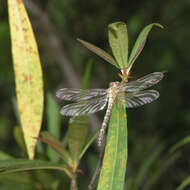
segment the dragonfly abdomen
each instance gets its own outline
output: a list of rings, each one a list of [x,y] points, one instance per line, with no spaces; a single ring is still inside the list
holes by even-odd
[[[108,105],[104,119],[102,125],[102,127],[101,127],[98,139],[98,146],[101,146],[102,142],[106,129],[106,128],[108,124],[109,119],[112,111],[113,103],[113,99],[109,99]]]

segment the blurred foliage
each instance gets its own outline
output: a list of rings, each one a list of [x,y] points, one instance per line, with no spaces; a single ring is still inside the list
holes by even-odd
[[[107,28],[108,24],[118,21],[122,21],[127,23],[129,38],[129,52],[131,51],[131,47],[141,29],[148,24],[155,22],[161,23],[165,28],[164,30],[154,29],[149,36],[147,43],[141,55],[136,62],[131,73],[133,79],[155,71],[168,71],[160,84],[155,87],[161,94],[160,98],[152,104],[136,109],[127,110],[128,116],[129,144],[129,159],[127,169],[127,186],[131,189],[161,189],[173,190],[181,184],[182,180],[188,178],[190,169],[189,160],[189,144],[181,148],[174,153],[170,154],[169,149],[175,144],[190,133],[190,81],[189,77],[190,67],[189,41],[190,27],[190,0],[175,1],[169,0],[162,2],[158,0],[126,1],[122,1],[110,0],[109,2],[104,0],[100,1],[96,0],[92,1],[51,1],[35,0],[34,2],[41,9],[42,13],[47,13],[48,17],[56,30],[57,35],[76,74],[81,80],[89,58],[92,57],[94,61],[91,79],[90,88],[107,88],[109,82],[119,80],[117,73],[114,68],[97,57],[81,46],[75,39],[79,37],[100,47],[110,53],[110,48],[108,45]],[[0,116],[0,140],[1,150],[13,156],[23,157],[23,153],[16,143],[13,133],[13,128],[18,124],[11,99],[15,96],[15,89],[12,63],[7,11],[7,1],[0,1],[0,59],[1,63],[0,86],[0,103],[1,107]],[[43,68],[45,87],[45,95],[49,90],[52,94],[61,86],[68,87],[65,76],[53,55],[53,50],[49,50],[44,41],[44,34],[40,27],[39,18],[29,11],[30,16],[38,43]],[[11,176],[7,176],[1,177],[0,186],[3,189],[10,189],[14,185],[15,189],[31,189],[31,185],[28,178],[35,180],[35,171],[22,178],[22,174]],[[86,179],[90,179],[94,166],[97,162],[97,156],[95,147],[90,149],[82,161],[80,167],[83,171],[83,175],[79,178],[81,189],[86,189]],[[60,179],[54,181],[55,189],[59,189],[63,183],[68,188],[68,178],[62,176],[58,173],[50,171],[48,174],[50,179]],[[35,185],[35,189],[46,188],[47,179],[37,179],[38,183]],[[64,136],[68,120],[63,117],[61,136]],[[47,115],[44,113],[43,129],[47,129]],[[104,112],[99,115],[100,122],[103,120]],[[37,157],[43,157],[39,152]]]

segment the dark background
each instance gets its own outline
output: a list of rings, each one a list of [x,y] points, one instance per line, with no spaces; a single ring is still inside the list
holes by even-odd
[[[174,190],[190,172],[190,167],[189,156],[190,152],[188,144],[172,154],[168,152],[172,146],[190,133],[190,50],[190,0],[184,0],[177,1],[169,0],[161,1],[143,0],[124,1],[114,0],[107,1],[105,0],[82,1],[72,0],[67,1],[43,0],[35,0],[32,4],[28,3],[26,7],[28,11],[38,44],[42,64],[45,87],[44,86],[45,94],[49,90],[53,95],[60,86],[69,87],[80,87],[80,82],[82,78],[89,59],[93,58],[93,66],[91,79],[89,88],[107,88],[110,81],[119,80],[118,74],[119,70],[99,58],[80,45],[76,40],[78,38],[88,41],[109,52],[111,52],[108,42],[107,31],[108,24],[118,21],[122,21],[127,24],[129,39],[129,49],[130,51],[139,32],[147,25],[154,22],[158,22],[164,26],[163,30],[156,27],[150,32],[147,42],[143,51],[133,66],[131,74],[134,79],[155,71],[167,71],[163,80],[154,88],[158,90],[161,95],[159,99],[153,103],[137,109],[126,110],[128,114],[129,146],[129,152],[127,174],[127,182],[129,189],[159,189]],[[21,157],[20,149],[18,147],[13,136],[13,129],[18,123],[14,111],[13,100],[15,96],[15,89],[13,67],[12,62],[7,7],[7,2],[4,0],[0,2],[0,62],[1,66],[0,77],[0,150],[8,153],[14,156]],[[85,156],[84,163],[88,169],[88,163],[95,165],[96,162],[89,161],[87,159],[96,160],[97,155],[92,147]],[[103,120],[104,112],[97,115],[100,123]],[[44,113],[44,120],[43,129],[46,129],[46,116]],[[65,131],[66,124],[64,123],[62,130]],[[140,186],[136,185],[139,179]],[[150,164],[146,169],[146,164]]]

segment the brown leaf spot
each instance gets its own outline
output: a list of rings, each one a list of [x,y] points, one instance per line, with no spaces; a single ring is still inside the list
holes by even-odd
[[[30,75],[26,75],[22,76],[24,77],[24,82],[28,82],[28,80],[31,84],[32,76]]]
[[[30,99],[30,104],[33,104],[34,101],[32,100],[34,99]]]
[[[29,29],[24,27],[22,28],[24,32],[27,32],[28,30]]]
[[[16,94],[19,95],[20,93],[20,91],[18,90],[16,90]]]
[[[22,3],[22,0],[17,0],[17,3],[20,3],[18,4]]]
[[[30,54],[38,55],[37,54],[37,53],[31,46],[27,49]]]
[[[21,108],[19,108],[19,113],[22,114],[23,113],[23,109]]]
[[[13,26],[18,32],[19,28],[17,24],[13,24]]]

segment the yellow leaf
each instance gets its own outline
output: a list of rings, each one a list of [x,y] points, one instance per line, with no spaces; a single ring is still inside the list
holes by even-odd
[[[41,125],[43,108],[43,87],[42,74],[39,56],[37,47],[35,39],[30,22],[28,17],[24,6],[22,0],[8,0],[9,17],[9,21],[11,32],[12,52],[14,68],[16,85],[16,92],[18,105],[18,109],[23,132],[28,154],[30,159],[33,159],[35,150],[36,141],[37,141],[36,137],[38,137]]]

